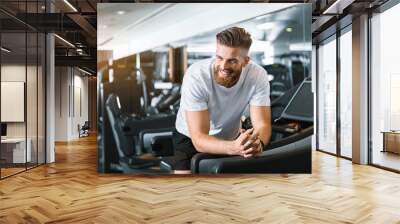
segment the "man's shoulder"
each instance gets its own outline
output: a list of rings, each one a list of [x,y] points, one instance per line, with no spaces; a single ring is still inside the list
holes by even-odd
[[[189,66],[185,75],[188,75],[198,79],[208,79],[210,76],[210,66],[212,62],[212,58],[210,58],[206,59],[200,60],[196,62]]]
[[[250,75],[249,74],[250,83],[254,83],[253,84],[264,80],[267,79],[267,71],[261,66],[253,62],[250,62],[248,65],[248,72]]]
[[[266,74],[267,72],[262,66],[256,63],[251,61],[248,65],[249,66],[249,70],[252,72],[256,72],[262,74]]]
[[[209,69],[212,62],[212,58],[206,58],[208,59],[204,59],[197,61],[191,65],[189,66],[188,70],[191,70],[196,71],[201,70],[208,71],[208,69]]]

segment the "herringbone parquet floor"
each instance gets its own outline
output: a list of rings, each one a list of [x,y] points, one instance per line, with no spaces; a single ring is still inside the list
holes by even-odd
[[[352,165],[351,162],[318,152],[313,152],[313,175],[254,175],[211,177],[193,177],[187,176],[157,177],[114,175],[101,175],[96,172],[96,141],[93,136],[82,140],[65,144],[56,144],[56,163],[40,167],[0,181],[0,223],[222,223],[386,223],[400,223],[400,175],[368,166]]]

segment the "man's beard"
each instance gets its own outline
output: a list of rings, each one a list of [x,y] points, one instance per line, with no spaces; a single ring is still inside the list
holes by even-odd
[[[238,81],[240,77],[241,71],[235,71],[231,69],[226,69],[224,70],[231,73],[228,75],[221,74],[221,69],[216,66],[215,68],[214,66],[214,78],[218,84],[223,86],[227,88],[230,88],[235,85]]]

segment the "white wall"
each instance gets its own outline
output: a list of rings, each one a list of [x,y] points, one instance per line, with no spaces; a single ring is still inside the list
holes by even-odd
[[[26,69],[25,65],[21,65],[13,64],[15,65],[8,64],[10,65],[2,65],[1,68],[1,81],[18,81],[25,82]],[[8,122],[7,125],[7,136],[10,137],[25,137],[25,122]],[[7,110],[7,108],[1,108],[1,110]],[[28,70],[30,70],[30,68],[28,65]]]
[[[75,68],[69,67],[56,67],[55,113],[55,124],[56,126],[55,141],[67,141],[79,138],[78,128],[78,124],[83,125],[88,119],[88,78],[83,76],[81,72]],[[80,114],[79,105],[81,105],[81,112]]]
[[[312,48],[311,68],[312,84],[313,100],[314,104],[313,102],[314,108],[313,106],[314,122],[314,133],[312,137],[312,149],[315,150],[317,149],[316,144],[316,135],[317,129],[316,122],[317,112],[316,114],[317,109],[316,105],[317,95],[317,84],[316,80],[317,74],[317,69],[316,62],[317,64],[316,58],[317,50],[315,45],[313,45]]]
[[[69,115],[68,110],[68,102],[69,98],[68,94],[69,90],[68,90],[70,82],[69,71],[69,67],[56,67],[55,70],[55,141],[68,141],[68,119]]]
[[[7,64],[1,66],[1,81],[11,81],[26,82],[25,77],[26,79],[26,71],[29,75],[35,73],[36,75],[36,67],[14,64]],[[25,130],[26,122],[7,122],[7,137],[25,137]],[[28,104],[32,101],[31,97],[36,98],[36,90],[34,90],[31,94],[29,90],[27,94],[28,98]],[[32,116],[33,114],[28,113],[28,120],[30,123],[33,119]],[[6,110],[9,108],[1,108],[1,110]],[[32,125],[27,126],[31,127]],[[36,119],[36,113],[35,116]],[[29,132],[28,135],[29,138]],[[35,107],[36,109],[36,104]]]

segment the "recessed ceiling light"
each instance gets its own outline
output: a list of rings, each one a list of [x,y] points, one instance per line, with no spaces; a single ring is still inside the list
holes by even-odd
[[[53,35],[68,45],[74,48],[75,48],[75,45],[74,45],[65,39],[60,36],[56,34]]]
[[[45,10],[46,8],[45,4],[44,6],[43,4],[41,7],[42,10]]]
[[[78,67],[78,71],[79,70],[84,73],[88,75],[93,75],[93,74],[85,70]]]
[[[121,10],[117,11],[118,16],[119,15],[121,15],[125,14],[125,11],[124,10]]]
[[[293,30],[293,28],[291,27],[287,27],[286,30],[288,32],[292,32]]]
[[[78,12],[78,10],[69,2],[67,1],[69,0],[64,0],[64,3],[68,5],[73,11]]]
[[[12,51],[4,47],[1,47],[1,49],[0,47],[1,51],[3,51],[7,53],[10,53]]]

